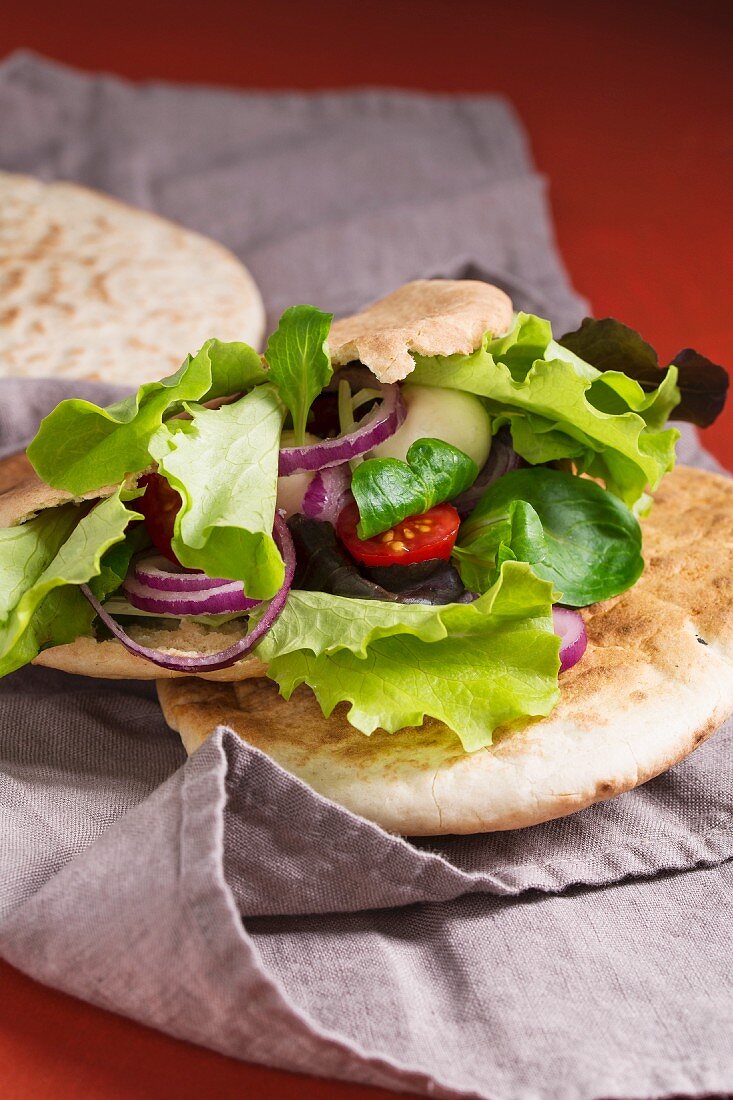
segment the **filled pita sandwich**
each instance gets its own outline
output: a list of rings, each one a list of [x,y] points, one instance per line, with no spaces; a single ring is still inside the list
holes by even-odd
[[[85,378],[129,385],[155,380],[176,369],[184,349],[199,346],[213,331],[223,340],[243,339],[258,347],[264,334],[264,309],[258,289],[244,265],[219,244],[150,213],[126,205],[106,195],[67,182],[45,183],[28,176],[0,171],[0,376]]]
[[[723,408],[726,372],[688,348],[663,370],[649,345],[618,321],[589,321],[557,340],[546,320],[514,311],[505,293],[487,283],[435,281],[410,283],[355,316],[337,321],[310,305],[287,309],[261,357],[247,344],[210,340],[173,375],[104,410],[81,400],[64,401],[44,420],[27,454],[36,474],[0,497],[0,675],[31,661],[85,675],[156,678],[166,717],[192,752],[219,724],[227,725],[326,796],[400,834],[434,834],[512,828],[559,816],[642,783],[688,753],[733,711],[733,485],[722,477],[674,466],[677,434],[669,416],[708,425]]]

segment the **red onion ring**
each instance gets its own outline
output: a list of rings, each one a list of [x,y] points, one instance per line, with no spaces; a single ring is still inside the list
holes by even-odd
[[[560,672],[566,671],[578,662],[585,652],[588,640],[584,620],[578,611],[563,607],[555,606],[552,611],[554,632],[561,638],[560,653]]]
[[[151,553],[146,552],[132,561],[132,574],[139,584],[159,592],[194,593],[222,587],[227,584],[236,583],[220,578],[211,578],[201,571],[188,569],[155,552]]]
[[[351,495],[351,472],[347,462],[337,466],[325,468],[316,472],[304,494],[302,502],[303,515],[311,519],[325,521],[335,526],[339,515],[345,506],[353,499]]]
[[[122,591],[132,606],[145,612],[179,615],[212,615],[237,613],[249,610],[258,605],[261,601],[248,598],[240,581],[220,581],[219,586],[201,591],[188,592],[184,590],[170,591],[160,591],[143,584],[133,575],[128,575],[123,584]]]
[[[81,591],[102,621],[116,638],[134,655],[149,661],[159,667],[191,675],[230,667],[248,653],[269,631],[283,610],[292,584],[295,570],[295,552],[288,528],[281,516],[275,515],[273,535],[283,557],[285,565],[285,578],[281,588],[271,601],[261,620],[249,634],[226,649],[213,654],[188,657],[178,656],[141,645],[133,640],[124,630],[105,610],[86,584],[80,586]]]
[[[509,428],[501,428],[493,438],[489,457],[479,473],[475,482],[452,502],[462,519],[469,515],[480,499],[487,488],[505,474],[526,465],[525,461],[513,450]]]
[[[298,472],[319,470],[339,465],[363,454],[392,436],[405,420],[407,413],[398,385],[377,384],[382,394],[382,400],[367,415],[353,432],[314,444],[300,447],[280,449],[278,476],[287,476]]]

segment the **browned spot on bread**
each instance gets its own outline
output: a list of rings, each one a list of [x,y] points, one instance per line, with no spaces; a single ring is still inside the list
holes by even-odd
[[[59,241],[62,234],[61,226],[55,222],[51,222],[43,236],[29,249],[23,253],[22,257],[24,261],[31,263],[36,263],[47,257],[48,253],[52,252]]]
[[[8,295],[20,288],[26,276],[25,270],[21,267],[15,265],[15,261],[11,258],[6,261],[0,260],[0,267],[5,266],[10,266],[10,270],[4,273],[0,282],[0,288],[4,294]]]

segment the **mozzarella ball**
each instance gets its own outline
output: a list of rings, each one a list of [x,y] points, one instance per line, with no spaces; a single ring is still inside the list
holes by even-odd
[[[278,478],[277,486],[277,508],[283,510],[287,518],[296,513],[302,512],[302,506],[303,498],[314,476],[314,471],[304,471]],[[290,431],[284,431],[281,436],[280,447],[287,448],[295,446],[294,433]],[[310,445],[321,442],[320,438],[310,433],[306,433],[305,444]]]
[[[453,389],[405,385],[402,389],[402,396],[407,408],[407,417],[397,432],[370,452],[372,457],[390,457],[404,460],[412,443],[421,438],[435,438],[451,444],[465,453],[481,468],[487,460],[491,447],[490,418],[481,400],[474,395]]]

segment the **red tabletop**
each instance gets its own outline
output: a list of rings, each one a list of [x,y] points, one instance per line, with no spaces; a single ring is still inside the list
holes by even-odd
[[[730,106],[733,82],[730,60],[733,7],[727,0],[629,0],[605,4],[572,0],[360,0],[355,4],[336,0],[271,0],[257,5],[236,0],[132,1],[102,5],[96,0],[30,0],[4,12],[0,27],[0,56],[21,45],[85,69],[103,69],[135,78],[160,78],[266,88],[305,88],[386,85],[439,91],[502,92],[512,100],[529,130],[537,163],[547,177],[560,247],[576,287],[590,299],[596,315],[615,315],[639,329],[664,358],[691,344],[722,363],[733,363],[731,195],[733,171]],[[122,1100],[244,1096],[356,1100],[391,1095],[378,1090],[307,1079],[239,1063],[171,1039],[41,987],[0,962],[0,1055],[2,1100]],[[733,470],[733,403],[704,439],[707,446]]]

